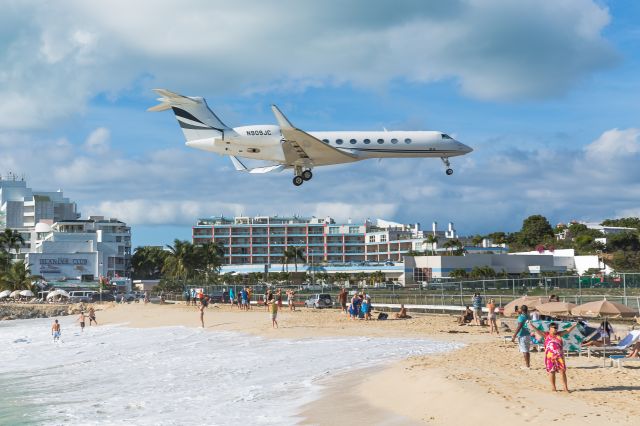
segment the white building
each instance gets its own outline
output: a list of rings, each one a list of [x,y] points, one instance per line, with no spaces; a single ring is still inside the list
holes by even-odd
[[[557,272],[562,273],[575,270],[578,274],[583,274],[588,270],[594,268],[606,270],[606,274],[612,272],[603,263],[599,261],[598,256],[576,256],[573,249],[539,253],[538,251],[504,254],[468,254],[464,256],[404,256],[404,263],[405,272],[404,276],[405,284],[414,284],[436,278],[448,277],[453,270],[463,269],[470,273],[474,267],[490,267],[497,273],[504,272],[511,274],[518,274],[525,273],[538,274],[544,272]]]
[[[51,223],[64,220],[74,220],[80,217],[75,203],[64,197],[61,190],[53,192],[35,191],[28,187],[24,179],[19,179],[14,174],[4,177],[0,177],[0,230],[7,228],[17,229],[21,230],[34,228],[36,224],[42,221],[50,221]]]
[[[86,220],[69,220],[57,222],[51,225],[44,223],[38,223],[29,237],[31,249],[25,254],[25,261],[30,267],[32,274],[42,276],[47,280],[73,279],[94,280],[101,276],[110,277],[127,276],[130,268],[131,248],[131,229],[124,223],[116,219],[106,219],[101,216],[93,216]]]

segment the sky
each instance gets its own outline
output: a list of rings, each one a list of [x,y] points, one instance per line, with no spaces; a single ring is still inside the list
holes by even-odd
[[[169,244],[176,238],[189,239],[196,218],[217,215],[270,215],[333,216],[338,222],[380,218],[430,227],[431,222],[453,222],[460,235],[518,230],[526,216],[543,213],[553,224],[573,220],[600,221],[606,218],[640,216],[640,7],[639,1],[539,0],[325,1],[321,2],[279,1],[70,1],[48,2],[0,0],[0,174],[24,174],[30,187],[39,190],[61,190],[77,203],[82,215],[114,216],[132,225],[133,246]],[[468,156],[452,158],[453,176],[447,176],[439,159],[383,159],[315,169],[313,180],[294,188],[290,171],[265,175],[237,173],[228,158],[187,148],[178,124],[170,112],[146,112],[157,103],[152,88],[164,88],[190,96],[202,96],[227,125],[276,124],[269,105],[276,104],[297,127],[306,130],[440,130],[475,148]]]

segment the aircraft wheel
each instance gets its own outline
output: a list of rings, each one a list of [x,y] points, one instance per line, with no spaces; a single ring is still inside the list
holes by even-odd
[[[304,181],[302,177],[300,176],[295,176],[293,179],[293,183],[295,186],[299,186],[303,184]]]
[[[302,179],[306,181],[308,181],[312,179],[313,175],[311,171],[309,170],[305,170],[301,175]]]
[[[453,169],[449,168],[446,170],[446,174],[448,175],[452,175],[453,173]]]

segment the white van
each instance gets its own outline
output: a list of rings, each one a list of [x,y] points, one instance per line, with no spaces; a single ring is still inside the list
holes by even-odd
[[[70,302],[78,303],[79,302],[84,302],[86,303],[91,302],[91,296],[97,293],[94,291],[70,291],[69,294],[69,298]]]

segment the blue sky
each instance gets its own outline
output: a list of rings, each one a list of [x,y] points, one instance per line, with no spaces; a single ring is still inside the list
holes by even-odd
[[[369,2],[246,2],[185,1],[172,3],[108,1],[100,2],[65,1],[44,5],[34,2],[9,2],[0,17],[0,172],[25,173],[31,187],[44,190],[61,189],[78,203],[83,215],[95,214],[121,218],[133,226],[134,245],[170,243],[174,238],[189,238],[195,218],[220,214],[332,215],[340,220],[382,217],[403,222],[454,222],[461,235],[518,229],[526,215],[541,213],[554,223],[640,215],[640,97],[640,3],[633,1],[560,0],[555,2],[491,0]],[[447,177],[439,160],[383,160],[317,169],[313,180],[296,189],[288,172],[258,177],[234,172],[229,159],[188,149],[172,114],[145,112],[155,101],[154,86],[203,97],[229,126],[274,122],[269,106],[277,103],[293,123],[306,130],[375,129],[442,130],[476,149],[471,155],[453,159],[455,175]]]

